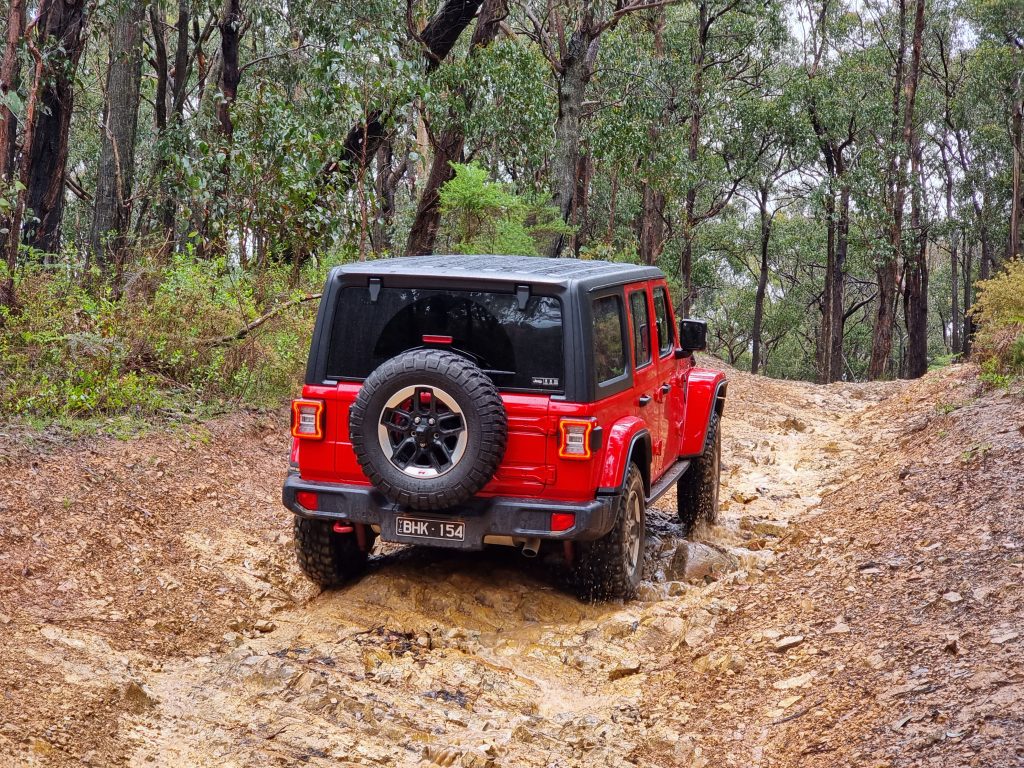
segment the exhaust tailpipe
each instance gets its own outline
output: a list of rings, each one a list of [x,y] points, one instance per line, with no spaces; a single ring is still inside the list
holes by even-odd
[[[528,558],[533,558],[537,556],[542,541],[538,538],[530,538],[525,541],[521,550],[523,555]]]

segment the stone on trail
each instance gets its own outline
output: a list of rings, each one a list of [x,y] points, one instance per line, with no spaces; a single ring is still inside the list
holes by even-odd
[[[666,569],[666,577],[672,581],[686,581],[693,582],[709,580],[714,581],[739,568],[738,558],[723,550],[704,543],[682,541],[676,549]]]
[[[773,649],[777,652],[782,653],[803,643],[804,639],[804,635],[792,635],[779,639],[775,644]]]
[[[811,671],[804,674],[775,682],[772,687],[778,690],[787,690],[804,687],[812,682],[814,675]]]

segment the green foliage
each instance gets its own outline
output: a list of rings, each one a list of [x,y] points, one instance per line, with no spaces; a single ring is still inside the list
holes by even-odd
[[[974,344],[976,354],[983,362],[983,377],[988,376],[995,384],[998,377],[1024,374],[1024,260],[1017,259],[1008,263],[1005,269],[991,279],[978,283],[978,296],[972,312],[978,326]]]
[[[36,419],[80,419],[123,415],[146,419],[165,413],[202,412],[228,402],[253,407],[274,407],[294,392],[305,362],[316,303],[302,304],[280,314],[242,341],[227,345],[212,343],[277,304],[306,292],[287,288],[290,276],[286,269],[270,269],[258,279],[219,260],[201,261],[186,251],[165,268],[149,270],[139,278],[141,293],[116,302],[104,294],[100,298],[49,270],[32,269],[18,285],[24,308],[19,314],[4,313],[0,337],[0,415]],[[319,287],[324,271],[310,267],[303,274],[303,285]]]
[[[449,239],[454,242],[452,250],[459,253],[478,253],[504,255],[538,255],[540,246],[553,236],[571,233],[571,229],[561,221],[558,210],[536,195],[516,195],[505,185],[488,180],[487,171],[474,163],[467,165],[452,163],[456,175],[440,190],[441,210],[446,219]]]

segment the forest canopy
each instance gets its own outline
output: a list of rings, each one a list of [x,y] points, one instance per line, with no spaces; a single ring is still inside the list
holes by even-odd
[[[932,366],[971,355],[977,322],[988,323],[978,340],[993,377],[1024,373],[1024,318],[993,303],[1024,294],[1019,266],[1024,210],[1024,6],[1017,0],[385,0],[336,2],[7,0],[0,81],[0,412],[34,417],[170,411],[231,399],[258,404],[278,402],[298,381],[320,284],[328,268],[344,261],[420,253],[486,251],[654,264],[670,277],[677,314],[709,320],[713,351],[729,363],[771,376],[820,381],[921,376]],[[994,279],[981,308],[973,313],[979,282]]]

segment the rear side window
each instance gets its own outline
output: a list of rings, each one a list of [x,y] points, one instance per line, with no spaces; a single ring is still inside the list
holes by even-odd
[[[650,327],[648,305],[645,291],[635,291],[630,294],[630,302],[633,332],[633,342],[634,358],[638,368],[651,362]]]
[[[500,389],[560,392],[563,388],[564,368],[562,310],[560,301],[555,297],[531,296],[522,310],[515,295],[508,293],[433,289],[381,288],[376,302],[371,302],[368,288],[351,286],[341,289],[334,319],[328,356],[327,377],[332,379],[362,380],[385,361],[408,350],[425,347],[451,349],[471,359],[486,372]]]
[[[627,365],[622,302],[619,296],[613,295],[595,299],[592,306],[593,320],[593,348],[594,376],[596,384],[602,384],[623,376],[627,371]]]
[[[673,350],[674,342],[666,292],[664,287],[659,286],[654,289],[655,324],[656,328],[659,356],[663,357]]]

